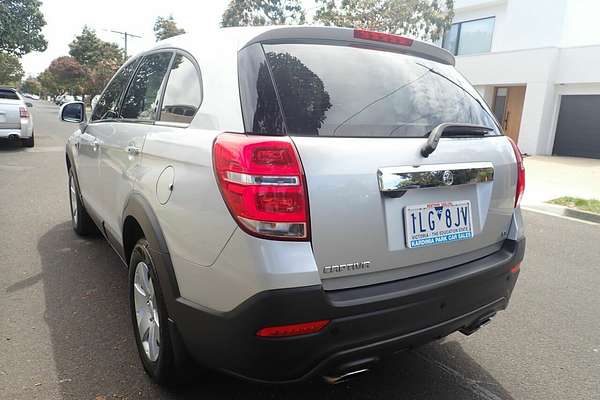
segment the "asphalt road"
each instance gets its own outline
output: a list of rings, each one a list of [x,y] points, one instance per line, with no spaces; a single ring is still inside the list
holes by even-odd
[[[190,383],[168,391],[152,384],[143,372],[135,350],[127,304],[126,271],[103,239],[79,239],[70,228],[64,149],[65,139],[76,126],[56,121],[56,106],[37,101],[33,111],[36,121],[36,147],[28,150],[9,143],[0,144],[0,399],[110,399],[114,398],[215,399],[458,399],[600,399],[600,226],[525,211],[528,235],[528,250],[509,310],[501,314],[489,325],[471,337],[454,334],[444,340],[393,357],[368,374],[337,386],[328,386],[317,380],[293,386],[269,386],[252,384],[216,373],[191,372]]]

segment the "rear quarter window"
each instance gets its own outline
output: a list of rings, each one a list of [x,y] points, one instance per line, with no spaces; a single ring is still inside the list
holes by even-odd
[[[20,99],[16,92],[11,90],[4,90],[0,89],[0,99],[15,100],[20,100]]]
[[[260,44],[254,44],[241,50],[238,57],[240,95],[244,124],[246,132],[262,134],[284,134],[286,130],[283,121],[283,117],[263,50]]]
[[[409,55],[380,50],[343,45],[294,43],[290,44],[262,44],[267,65],[255,54],[254,68],[259,70],[253,76],[260,76],[261,68],[271,75],[274,82],[275,94],[270,93],[270,89],[259,91],[259,87],[269,87],[269,83],[257,79],[240,86],[244,103],[244,91],[251,92],[251,96],[247,96],[244,117],[247,129],[252,122],[252,131],[262,132],[256,122],[263,120],[258,110],[269,104],[270,111],[281,111],[283,118],[283,125],[287,133],[293,135],[371,137],[424,137],[438,124],[446,122],[478,124],[492,128],[494,134],[499,134],[498,129],[486,106],[477,93],[453,67]],[[246,66],[240,63],[241,70]]]
[[[165,122],[185,123],[187,124],[191,122],[202,101],[202,88],[200,76],[197,69],[190,59],[180,54],[177,54],[172,64],[162,103],[160,116],[159,120]]]

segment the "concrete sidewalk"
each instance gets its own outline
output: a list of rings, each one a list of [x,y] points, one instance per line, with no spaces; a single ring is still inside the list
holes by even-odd
[[[522,204],[526,206],[539,204],[563,196],[570,196],[588,199],[600,199],[600,160],[583,158],[548,156],[531,156],[525,158],[526,180],[525,192]]]

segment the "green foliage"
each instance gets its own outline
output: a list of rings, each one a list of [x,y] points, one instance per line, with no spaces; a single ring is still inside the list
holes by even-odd
[[[318,8],[314,19],[326,25],[360,28],[397,34],[406,34],[423,39],[435,41],[441,38],[445,30],[449,28],[454,14],[454,0],[344,0],[340,1],[332,0],[317,0]]]
[[[52,61],[50,65],[38,78],[45,92],[52,94],[56,94],[68,92],[75,94],[84,92],[85,84],[87,78],[85,69],[75,58],[68,56],[61,56]]]
[[[0,0],[0,52],[8,53],[17,56],[21,56],[32,51],[45,51],[47,47],[47,43],[41,32],[42,27],[46,25],[42,12],[40,10],[41,2],[37,0]]]
[[[70,50],[69,54],[79,62],[82,66],[93,67],[99,62],[109,60],[116,63],[122,62],[124,58],[124,54],[117,44],[104,41],[97,36],[94,30],[84,26],[81,34],[77,36],[69,45]]]
[[[251,26],[274,25],[297,24],[304,24],[306,21],[305,12],[300,0],[231,0],[222,17],[221,26],[225,27],[238,26]]]
[[[0,52],[0,85],[7,86],[16,87],[20,81],[24,74],[20,61],[18,58],[11,54],[4,53]]]
[[[20,89],[22,93],[36,94],[40,94],[42,90],[42,88],[40,82],[36,79],[32,77],[28,77],[21,85]]]
[[[61,93],[61,87],[60,89],[56,80],[55,76],[46,69],[46,70],[39,74],[37,78],[41,85],[42,89],[42,94],[47,95],[57,95]]]
[[[84,26],[82,31],[69,45],[70,50],[69,54],[80,64],[84,71],[85,78],[82,83],[82,90],[87,94],[92,96],[101,92],[109,80],[120,66],[124,60],[124,51],[116,44],[107,42],[99,39],[94,30]]]
[[[162,40],[185,33],[185,30],[181,28],[178,28],[176,22],[171,14],[168,18],[158,17],[154,25],[154,31],[157,42],[158,41]]]
[[[570,208],[574,208],[594,213],[600,214],[600,200],[596,199],[585,199],[574,197],[566,196],[558,198],[548,201],[548,203],[562,205]]]

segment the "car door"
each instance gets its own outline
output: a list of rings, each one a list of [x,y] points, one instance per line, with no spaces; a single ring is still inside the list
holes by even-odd
[[[121,217],[127,200],[142,172],[141,167],[141,153],[146,136],[154,124],[157,115],[166,74],[169,68],[173,55],[173,51],[159,51],[147,54],[142,58],[123,98],[118,113],[118,117],[110,129],[98,131],[98,139],[102,148],[100,164],[100,178],[103,188],[101,199],[103,212],[103,226],[110,239],[122,244]]]
[[[95,218],[101,219],[104,213],[101,209],[101,197],[105,188],[101,186],[100,173],[100,156],[101,152],[100,137],[105,136],[114,129],[114,124],[119,102],[134,72],[138,60],[134,59],[121,68],[115,75],[107,86],[97,103],[87,126],[78,137],[76,144],[77,152],[77,172],[79,187],[87,208]]]

